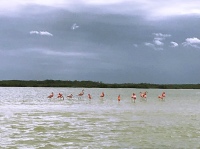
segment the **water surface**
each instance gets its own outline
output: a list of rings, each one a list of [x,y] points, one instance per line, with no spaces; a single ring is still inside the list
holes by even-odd
[[[138,148],[200,148],[200,90],[171,90],[149,89],[111,89],[89,88],[84,88],[85,93],[83,97],[74,96],[73,99],[67,99],[66,96],[69,94],[77,95],[83,88],[36,88],[0,87],[0,136],[1,134],[0,145],[1,148],[21,148],[19,149],[28,148],[40,149],[44,148],[48,149],[53,148]],[[65,101],[56,98],[48,99],[47,97],[52,91],[56,96],[60,91],[65,97]],[[148,91],[147,97],[147,101],[141,101],[138,93],[142,91]],[[164,90],[167,96],[165,101],[159,101],[157,97]],[[138,96],[135,104],[130,97],[133,92]],[[105,92],[105,96],[102,100],[99,96],[103,90]],[[121,99],[120,104],[116,99],[120,93]],[[87,97],[88,92],[92,95],[91,101]]]

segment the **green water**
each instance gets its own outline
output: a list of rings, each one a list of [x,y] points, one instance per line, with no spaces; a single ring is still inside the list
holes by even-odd
[[[73,99],[58,100],[56,97],[50,100],[46,98],[52,91],[57,95],[60,91],[65,96],[71,93],[77,95],[83,88],[0,88],[0,136],[1,134],[0,145],[1,148],[19,149],[30,148],[38,149],[71,148],[123,148],[200,148],[200,97],[200,90],[170,90],[148,89],[91,89],[85,88],[85,95],[79,99],[76,95]],[[147,97],[147,101],[140,100],[139,95],[139,91],[148,91]],[[164,90],[167,96],[165,101],[161,101],[156,97]],[[130,97],[133,92],[137,94],[137,99],[135,104]],[[98,98],[102,91],[106,92],[104,99]],[[121,101],[117,102],[117,96],[121,94]],[[92,95],[91,101],[87,97],[88,92]]]

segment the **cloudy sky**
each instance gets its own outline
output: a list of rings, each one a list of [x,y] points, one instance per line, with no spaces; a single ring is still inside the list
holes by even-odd
[[[13,79],[22,80],[43,80],[47,79],[66,80],[84,80],[101,81],[105,83],[157,83],[162,84],[175,83],[179,84],[186,83],[200,83],[200,0],[169,0],[165,1],[161,0],[80,0],[0,0],[0,80],[9,80]]]

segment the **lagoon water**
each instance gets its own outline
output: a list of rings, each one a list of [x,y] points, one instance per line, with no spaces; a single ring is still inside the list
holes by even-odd
[[[84,88],[85,92],[84,96],[80,99],[76,96],[72,99],[67,99],[66,95],[70,94],[77,95],[83,88],[38,88],[0,87],[0,148],[21,149],[49,149],[57,148],[61,149],[68,148],[114,148],[112,149],[121,148],[200,148],[200,90],[172,90],[150,89],[113,89],[91,88]],[[60,91],[65,96],[65,100],[59,100],[55,97],[50,100],[46,97],[52,92],[57,95]],[[147,101],[140,101],[139,94],[140,91],[148,91],[147,97]],[[163,91],[167,92],[165,101],[159,101],[157,97]],[[138,96],[135,104],[130,97],[133,92]],[[104,99],[98,98],[103,90],[105,94]],[[92,95],[92,99],[88,100],[87,96],[88,92]],[[120,103],[117,102],[117,97],[120,93],[121,99]]]

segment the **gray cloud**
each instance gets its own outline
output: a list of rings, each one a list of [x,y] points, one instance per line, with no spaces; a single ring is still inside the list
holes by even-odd
[[[6,15],[10,15],[10,13],[17,15],[20,13],[20,9],[21,9],[25,6],[35,5],[49,7],[59,9],[63,9],[67,10],[71,12],[84,12],[103,13],[122,14],[127,15],[138,14],[143,15],[146,19],[151,20],[155,20],[159,19],[160,20],[176,16],[193,15],[200,15],[200,2],[196,0],[190,0],[192,1],[184,0],[170,0],[166,1],[160,0],[155,1],[153,0],[139,0],[141,1],[135,0],[109,0],[111,1],[103,0],[66,0],[68,1],[60,0],[47,0],[43,1],[33,0],[26,1],[22,0],[8,0],[10,1],[5,1],[1,2],[0,9],[2,10],[0,14]],[[39,13],[42,12],[35,9],[34,8],[35,13]],[[45,11],[44,9],[43,12]]]
[[[191,50],[198,46],[198,36],[200,32],[196,29],[199,24],[198,18],[191,16],[181,16],[158,20],[152,20],[145,17],[147,11],[152,11],[149,9],[144,11],[144,7],[153,8],[154,2],[140,1],[110,1],[108,6],[104,1],[89,2],[83,1],[75,7],[73,7],[75,3],[72,0],[66,8],[61,1],[53,1],[47,5],[44,1],[43,5],[33,4],[27,4],[22,7],[15,7],[18,11],[13,15],[8,13],[0,16],[0,71],[0,79],[33,79],[40,80],[47,79],[80,80],[90,80],[117,83],[131,82],[136,83],[146,82],[149,83],[195,83],[200,81],[199,78],[200,73],[199,69],[199,50]],[[81,26],[74,30],[70,28],[76,21],[76,26]],[[181,45],[177,46],[178,43],[185,43]],[[195,38],[189,38],[187,37],[197,37]],[[177,47],[175,51],[173,47]],[[140,5],[146,3],[147,5]],[[133,8],[133,4],[136,4]],[[128,7],[123,7],[129,5]]]

